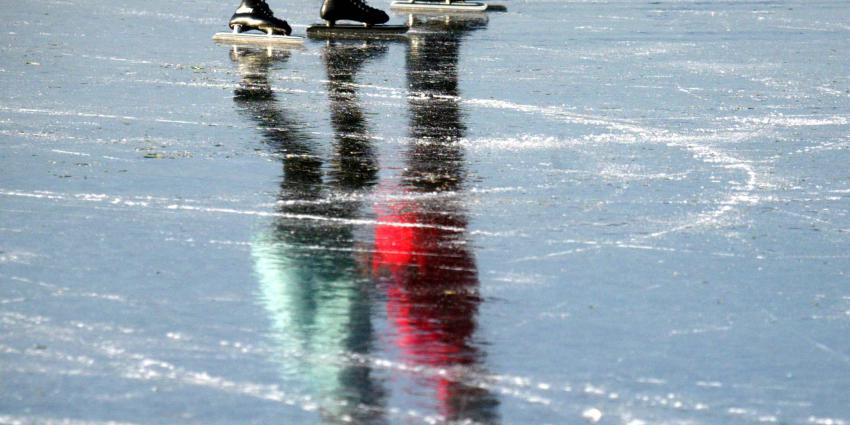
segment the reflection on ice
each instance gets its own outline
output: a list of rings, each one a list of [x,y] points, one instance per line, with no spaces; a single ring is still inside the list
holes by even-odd
[[[277,206],[283,217],[273,223],[273,227],[257,237],[252,246],[256,272],[260,280],[261,300],[272,322],[271,335],[280,351],[298,350],[308,359],[317,356],[331,356],[331,361],[307,363],[279,357],[285,376],[303,376],[303,383],[328,401],[317,406],[326,423],[357,422],[377,423],[381,420],[384,395],[381,385],[372,377],[370,368],[341,364],[332,358],[350,353],[369,353],[374,339],[371,320],[373,301],[354,248],[354,224],[344,222],[314,225],[308,222],[288,219],[288,214],[355,220],[359,214],[359,198],[341,199],[335,202],[298,202],[317,201],[338,192],[367,190],[374,178],[376,167],[362,116],[357,106],[355,93],[345,85],[375,50],[329,45],[323,50],[329,77],[329,90],[339,157],[333,164],[333,179],[324,182],[321,159],[314,153],[310,139],[296,130],[296,125],[268,87],[268,62],[272,59],[260,52],[254,52],[260,59],[256,62],[243,55],[237,57],[243,70],[243,87],[235,96],[244,111],[264,129],[265,142],[276,150],[283,163],[283,177]],[[311,250],[314,245],[326,248],[322,251]]]
[[[449,198],[400,199],[376,205],[375,210],[380,224],[375,228],[373,271],[387,291],[387,315],[394,326],[395,342],[408,363],[447,370],[461,368],[465,371],[481,371],[484,356],[475,341],[478,306],[482,301],[479,291],[478,272],[471,246],[466,235],[467,220],[462,195]],[[381,190],[404,193],[428,193],[462,190],[465,180],[463,148],[457,143],[465,131],[457,98],[457,64],[461,38],[471,25],[457,25],[451,18],[425,22],[444,31],[412,36],[406,60],[409,89],[420,96],[410,98],[410,138],[413,142],[406,152],[405,172],[399,186],[384,185]],[[440,414],[449,421],[468,420],[483,423],[498,422],[498,399],[484,386],[473,385],[444,376],[421,379],[419,392],[425,391],[436,400]],[[395,223],[427,224],[429,227],[396,227]]]
[[[358,223],[364,215],[363,196],[378,183],[378,167],[365,116],[360,108],[355,83],[358,69],[387,51],[385,44],[328,44],[321,50],[328,76],[328,93],[334,136],[334,154],[327,167],[314,151],[311,138],[299,131],[297,123],[269,87],[268,74],[272,63],[285,61],[287,55],[261,50],[233,50],[242,80],[233,98],[244,115],[258,125],[265,143],[283,162],[283,175],[276,207],[280,217],[251,243],[260,285],[260,300],[271,320],[274,345],[282,352],[300,351],[299,359],[279,356],[284,379],[297,379],[327,401],[317,406],[325,422],[381,422],[394,408],[386,408],[388,385],[373,369],[379,364],[346,361],[359,355],[368,360],[378,341],[374,325],[381,303],[392,326],[393,342],[403,352],[403,370],[421,371],[423,367],[440,371],[414,379],[418,388],[403,391],[424,392],[434,401],[433,414],[442,421],[470,420],[483,423],[498,422],[497,399],[483,382],[475,384],[463,376],[483,373],[484,356],[475,339],[480,298],[475,260],[466,235],[467,222],[460,195],[465,179],[463,149],[457,142],[463,137],[464,127],[457,98],[457,56],[463,32],[479,25],[458,25],[443,19],[444,32],[413,36],[407,57],[407,73],[410,90],[425,97],[411,97],[410,138],[406,170],[400,182],[380,182],[378,199],[386,199],[371,207],[376,217],[372,246],[362,246]],[[327,223],[296,220],[292,217],[326,217]],[[442,192],[456,193],[448,198],[430,195]],[[464,371],[447,375],[448,370]]]

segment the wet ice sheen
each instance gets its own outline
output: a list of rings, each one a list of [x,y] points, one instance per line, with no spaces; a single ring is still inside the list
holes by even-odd
[[[391,42],[307,42],[304,49],[274,51],[216,46],[209,41],[236,5],[204,1],[173,6],[160,1],[91,6],[57,1],[6,8],[16,27],[4,32],[0,70],[0,358],[0,424],[357,423],[846,424],[850,422],[848,248],[850,80],[846,72],[850,7],[842,2],[566,2],[544,1],[508,3],[508,13],[463,17],[417,17],[407,40]],[[317,3],[270,4],[300,32],[315,19]]]

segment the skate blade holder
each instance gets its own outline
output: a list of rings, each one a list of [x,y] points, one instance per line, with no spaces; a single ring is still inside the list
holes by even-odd
[[[314,24],[307,28],[306,32],[308,37],[322,39],[344,38],[355,39],[393,39],[402,37],[406,37],[405,33],[409,30],[409,26],[405,25],[379,25],[367,26],[363,24],[336,24],[332,26],[324,24]]]
[[[234,45],[258,45],[281,46],[294,46],[303,45],[304,41],[303,37],[296,36],[276,35],[272,34],[270,29],[266,34],[250,33],[245,33],[241,32],[241,27],[237,25],[232,32],[220,32],[213,35],[212,39],[216,42]]]
[[[426,13],[430,12],[437,13],[480,13],[490,11],[507,11],[507,6],[491,4],[480,2],[454,1],[445,0],[441,1],[437,0],[433,1],[423,0],[398,0],[391,3],[390,8],[395,11],[411,12]]]

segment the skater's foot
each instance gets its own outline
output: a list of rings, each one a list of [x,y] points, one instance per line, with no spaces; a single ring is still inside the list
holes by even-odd
[[[378,24],[383,24],[389,20],[389,16],[381,10],[369,6],[362,0],[324,0],[320,12],[320,17],[328,22],[328,26],[334,26],[337,20],[346,20],[360,22],[366,25],[367,27]]]
[[[242,0],[241,4],[231,18],[228,26],[236,32],[241,32],[249,30],[257,30],[276,35],[289,35],[291,32],[291,28],[286,21],[276,18],[265,0]]]

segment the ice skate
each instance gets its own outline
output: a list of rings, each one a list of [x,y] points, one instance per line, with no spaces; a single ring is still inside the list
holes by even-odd
[[[507,11],[507,6],[473,1],[449,0],[396,0],[391,3],[391,9],[395,11],[425,13],[429,12],[444,13],[480,13],[488,11]]]
[[[286,21],[275,17],[265,0],[242,0],[240,5],[230,19],[229,26],[232,32],[228,33],[224,32],[216,33],[213,37],[214,41],[232,44],[303,44],[303,38],[290,36],[292,30]],[[252,30],[260,31],[262,33],[246,33]]]
[[[393,37],[405,33],[409,28],[405,25],[382,25],[390,19],[385,12],[369,6],[362,0],[324,0],[320,12],[320,17],[327,23],[312,25],[307,30],[307,34],[312,37],[329,38],[341,37],[356,38]],[[357,22],[360,24],[337,24],[338,21],[350,21]]]

